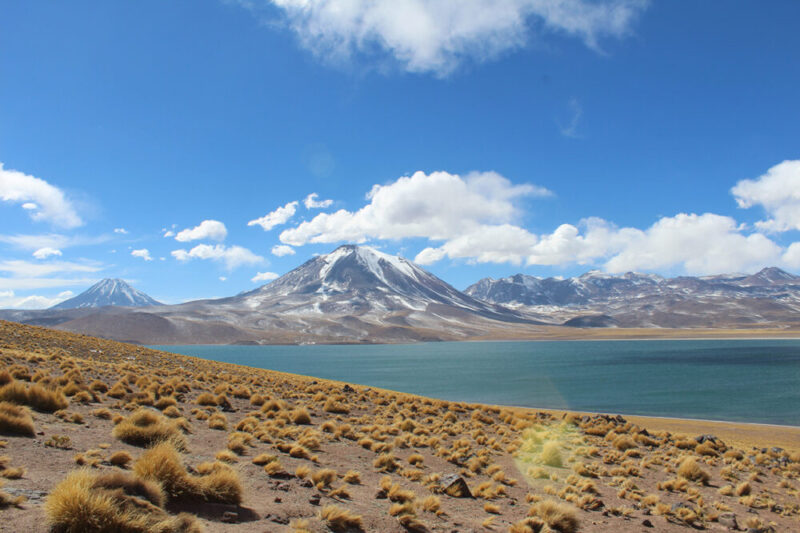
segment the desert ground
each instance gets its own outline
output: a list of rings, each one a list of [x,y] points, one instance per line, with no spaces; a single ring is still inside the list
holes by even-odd
[[[384,390],[197,359],[91,337],[0,321],[0,514],[0,530],[35,532],[122,531],[392,532],[413,531],[470,532],[618,532],[711,530],[800,531],[800,429],[533,410],[441,401]]]

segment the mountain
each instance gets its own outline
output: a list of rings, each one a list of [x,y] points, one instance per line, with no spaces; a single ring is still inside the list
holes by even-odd
[[[86,309],[34,311],[12,311],[0,313],[0,318],[56,327],[81,333],[147,344],[291,343],[394,342],[457,340],[497,334],[513,337],[513,331],[545,324],[539,317],[476,299],[457,290],[437,277],[405,259],[383,253],[370,247],[345,245],[328,254],[316,257],[268,284],[232,297],[141,309],[112,307],[91,311]]]
[[[686,276],[667,278],[656,275],[630,272],[622,275],[612,275],[593,270],[573,279],[543,278],[520,274],[500,279],[485,278],[467,288],[465,293],[476,298],[515,309],[520,312],[544,314],[567,325],[581,326],[664,327],[738,327],[758,325],[800,325],[800,277],[771,266],[753,275],[735,274],[699,277]]]
[[[55,305],[50,309],[63,309],[96,308],[110,306],[136,307],[159,306],[164,305],[142,292],[137,290],[121,279],[112,279],[108,278],[100,281],[78,295]]]

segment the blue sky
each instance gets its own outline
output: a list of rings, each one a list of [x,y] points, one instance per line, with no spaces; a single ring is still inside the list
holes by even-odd
[[[482,277],[524,272],[538,276],[579,274],[590,269],[700,274],[754,270],[769,264],[800,272],[800,190],[800,36],[795,27],[800,11],[798,2],[711,2],[615,0],[566,0],[557,6],[532,0],[501,0],[485,11],[480,0],[446,3],[419,0],[351,2],[341,11],[341,1],[261,0],[136,1],[132,2],[1,2],[0,40],[0,307],[41,307],[78,292],[102,277],[121,277],[164,302],[229,295],[251,288],[345,242],[362,242],[414,259],[460,289]],[[324,206],[307,208],[303,201],[313,192]]]

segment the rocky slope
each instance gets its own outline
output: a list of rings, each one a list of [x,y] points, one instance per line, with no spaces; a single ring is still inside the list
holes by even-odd
[[[684,276],[672,278],[631,272],[618,276],[592,271],[578,277],[565,279],[536,277],[522,274],[496,280],[489,278],[483,279],[466,289],[465,293],[479,299],[513,308],[523,313],[530,312],[548,315],[569,325],[586,326],[657,327],[738,327],[764,324],[777,325],[797,325],[800,321],[800,277],[772,267],[751,275],[736,274],[701,277]]]

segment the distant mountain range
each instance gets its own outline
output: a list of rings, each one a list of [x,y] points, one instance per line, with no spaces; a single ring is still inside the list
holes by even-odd
[[[478,299],[513,308],[524,314],[531,313],[545,314],[568,325],[586,326],[665,327],[675,328],[702,327],[722,328],[761,325],[800,325],[800,277],[771,266],[753,275],[738,274],[697,277],[684,276],[672,278],[631,272],[618,276],[592,271],[575,278],[540,278],[523,274],[500,279],[485,278],[467,288],[464,292]]]
[[[665,278],[656,275],[632,273],[616,276],[594,271],[572,279],[542,278],[521,274],[501,279],[484,278],[462,292],[409,261],[365,246],[344,245],[325,255],[318,256],[262,287],[227,298],[163,305],[119,280],[103,280],[85,292],[50,309],[38,311],[0,311],[2,319],[54,327],[113,339],[148,344],[173,344],[401,342],[446,340],[531,338],[540,333],[577,327],[717,328],[800,327],[800,278],[773,267],[755,274]]]
[[[50,308],[55,309],[95,308],[109,306],[119,306],[136,307],[157,306],[164,305],[146,294],[137,290],[121,279],[109,279],[101,280],[82,293]]]

